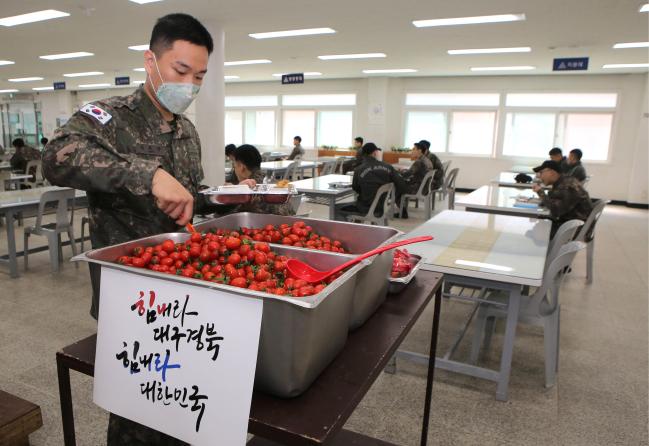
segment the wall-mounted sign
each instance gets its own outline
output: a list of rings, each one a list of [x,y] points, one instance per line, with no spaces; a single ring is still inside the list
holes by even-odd
[[[304,82],[304,74],[302,73],[295,73],[291,74],[288,74],[282,75],[282,84],[303,84]]]
[[[576,57],[574,58],[558,58],[554,59],[553,64],[553,71],[582,71],[588,69],[589,57]]]
[[[54,90],[65,90],[66,88],[66,83],[64,82],[54,82],[53,85]]]
[[[124,76],[122,77],[115,77],[115,85],[129,85],[130,83],[130,77],[128,76]]]

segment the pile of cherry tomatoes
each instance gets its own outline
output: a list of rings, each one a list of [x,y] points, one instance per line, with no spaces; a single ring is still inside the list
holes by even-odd
[[[392,267],[391,272],[391,278],[397,278],[404,277],[410,274],[410,273],[419,260],[419,259],[411,254],[405,249],[395,249],[394,251]]]
[[[137,268],[147,268],[154,271],[207,281],[279,295],[302,297],[317,294],[343,273],[337,274],[318,284],[310,284],[303,280],[292,277],[286,267],[287,257],[273,252],[268,243],[279,240],[274,227],[268,225],[263,230],[253,229],[242,229],[238,231],[215,230],[207,234],[195,233],[184,243],[176,243],[169,239],[155,246],[137,246],[132,249],[131,255],[118,257],[115,262]],[[327,243],[328,250],[339,249],[335,244]],[[305,230],[307,226],[302,222],[302,226],[296,226]],[[300,233],[298,239],[307,238]],[[324,237],[318,237],[318,241],[323,242]]]

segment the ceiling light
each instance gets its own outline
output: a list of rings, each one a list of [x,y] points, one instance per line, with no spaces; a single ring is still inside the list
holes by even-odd
[[[354,59],[377,58],[385,58],[387,54],[381,53],[362,53],[360,54],[350,54],[330,55],[326,55],[318,56],[319,59],[324,60],[337,60]]]
[[[261,64],[265,64],[272,63],[272,61],[267,59],[260,59],[258,60],[246,60],[234,61],[226,62],[225,61],[224,66],[231,66],[244,65]]]
[[[400,73],[410,73],[417,72],[417,70],[415,69],[371,69],[367,70],[363,70],[362,72],[366,74],[379,74]]]
[[[638,48],[642,48],[649,47],[649,42],[630,42],[626,43],[618,43],[613,46],[614,49]]]
[[[19,78],[7,79],[11,82],[22,82],[39,81],[45,79],[41,77],[26,77],[24,78]]]
[[[0,93],[14,93],[20,91],[16,89],[3,89],[5,90],[0,90]]]
[[[471,67],[471,71],[518,71],[533,70],[537,68],[533,66],[507,66],[497,67]]]
[[[649,63],[623,63],[619,64],[606,64],[601,67],[605,69],[627,68],[649,68]]]
[[[526,19],[525,14],[502,14],[500,15],[477,16],[471,17],[447,18],[442,19],[420,20],[414,21],[412,22],[415,27],[428,27],[447,26],[473,24],[494,23],[502,22],[521,21]]]
[[[511,47],[509,48],[494,48],[472,49],[467,49],[449,50],[446,52],[450,55],[482,54],[510,53],[515,53],[530,52],[532,48],[528,47]]]
[[[37,91],[45,91],[54,90],[54,87],[52,86],[48,86],[46,87],[36,87],[32,88],[32,90]]]
[[[136,51],[144,51],[149,49],[149,44],[145,44],[143,45],[139,45],[129,46],[128,49]]]
[[[163,0],[128,0],[130,1],[139,4],[145,4],[162,1]]]
[[[108,83],[97,83],[95,84],[84,84],[78,85],[78,87],[82,88],[86,88],[105,87],[109,87],[112,85]]]
[[[75,77],[94,76],[101,75],[105,74],[102,72],[95,71],[91,72],[85,72],[73,73],[63,74],[64,77]]]
[[[225,77],[224,75],[224,80],[230,80],[237,79],[241,78],[239,76],[231,75],[226,75]]]
[[[645,4],[639,9],[639,12],[649,12],[649,3]]]
[[[5,65],[11,65],[16,63],[14,61],[4,60],[0,60],[0,66]]]
[[[133,71],[140,72],[145,72],[145,68],[141,67],[143,68],[137,68],[133,69]]]
[[[323,74],[320,72],[304,72],[303,75],[308,76],[320,76]],[[275,77],[280,77],[286,74],[295,74],[293,73],[276,73],[274,74],[271,75]]]
[[[73,52],[71,53],[54,54],[50,55],[40,56],[41,59],[50,60],[68,59],[92,56],[95,54],[88,52]]]
[[[308,29],[302,29],[283,31],[270,32],[258,33],[252,33],[248,35],[251,37],[257,39],[279,38],[284,37],[290,37],[310,35],[327,34],[331,34],[337,32],[333,29],[329,28],[312,28]]]
[[[55,10],[49,9],[20,15],[2,18],[0,20],[0,25],[9,27],[23,24],[41,21],[63,17],[69,16],[71,14]]]

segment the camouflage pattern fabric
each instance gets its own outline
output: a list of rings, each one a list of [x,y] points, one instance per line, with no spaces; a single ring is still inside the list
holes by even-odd
[[[30,146],[26,145],[21,148],[17,148],[10,160],[10,164],[13,171],[14,170],[26,173],[26,166],[29,161],[37,160],[41,160],[41,152]]]
[[[561,175],[550,191],[539,190],[537,193],[541,199],[542,205],[550,211],[553,222],[551,233],[552,238],[557,230],[564,222],[574,219],[578,219],[584,221],[589,217],[593,207],[588,193],[576,178],[563,175]]]
[[[433,188],[438,189],[442,187],[444,179],[444,169],[441,161],[432,151],[428,151],[426,155],[431,162],[433,167],[435,170],[435,174],[433,180]]]
[[[293,149],[291,153],[288,158],[288,160],[294,160],[298,155],[302,157],[305,153],[305,151],[301,145],[302,144],[297,144]]]
[[[433,169],[433,165],[430,159],[426,156],[422,156],[414,161],[410,168],[402,174],[405,181],[406,181],[408,188],[408,193],[416,194],[426,174]]]

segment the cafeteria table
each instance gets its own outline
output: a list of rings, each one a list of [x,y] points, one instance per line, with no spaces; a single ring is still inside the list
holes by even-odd
[[[295,161],[285,160],[277,161],[261,162],[261,170],[265,172],[268,177],[273,178],[284,173],[291,163]],[[305,170],[310,169],[312,173],[312,177],[317,177],[317,167],[321,166],[324,163],[317,161],[309,161],[299,160],[300,165],[298,170],[301,170],[303,175]]]
[[[546,217],[550,216],[549,210],[539,205],[540,200],[535,192],[529,189],[524,189],[495,185],[485,185],[466,195],[455,201],[455,205],[464,207],[466,211],[510,215],[535,218]]]
[[[492,184],[496,184],[501,186],[505,186],[519,188],[526,188],[530,189],[537,183],[533,180],[532,182],[528,183],[517,183],[514,178],[520,173],[512,172],[501,172],[498,177],[494,178],[491,182]],[[549,186],[543,186],[544,189],[549,189]],[[534,174],[532,174],[531,177],[534,178]]]
[[[39,206],[41,196],[44,192],[68,189],[55,186],[49,186],[36,188],[10,191],[0,192],[0,217],[4,216],[6,221],[6,232],[7,238],[8,254],[0,256],[0,263],[8,263],[11,278],[15,278],[19,277],[17,262],[18,255],[24,255],[22,250],[19,254],[16,250],[15,230],[14,225],[16,215],[28,211],[37,211]],[[86,195],[84,191],[76,190],[75,199],[84,198]],[[36,252],[47,249],[47,247],[38,247],[29,250],[29,252]]]
[[[307,197],[323,199],[328,202],[329,208],[329,219],[334,221],[335,213],[335,209],[336,201],[355,194],[351,187],[352,177],[348,175],[331,174],[292,182],[298,192],[307,195]],[[330,187],[330,183],[348,183],[350,187],[338,188]]]
[[[13,185],[17,185],[21,183],[25,180],[32,179],[34,175],[28,174],[13,174],[13,173],[7,178],[3,178],[5,184],[4,186],[5,190],[11,190]]]
[[[535,219],[512,216],[448,210],[440,213],[401,238],[408,238],[432,234],[433,240],[408,246],[409,252],[423,257],[421,269],[443,273],[447,285],[504,291],[508,294],[506,326],[499,370],[493,370],[451,359],[481,302],[486,302],[485,297],[452,296],[473,303],[473,309],[448,352],[435,360],[436,367],[461,374],[497,382],[496,399],[503,401],[508,400],[508,389],[514,343],[523,287],[539,287],[542,282],[550,235],[551,221],[543,219]],[[400,351],[396,357],[426,364],[429,357],[419,353]]]
[[[272,445],[311,446],[319,445],[340,446],[396,446],[390,443],[343,429],[346,422],[383,370],[431,300],[434,295],[434,311],[429,348],[429,356],[435,359],[442,297],[441,288],[443,278],[441,274],[424,271],[419,271],[413,281],[398,294],[389,295],[385,303],[359,328],[349,333],[345,347],[303,394],[293,398],[279,398],[259,392],[253,391],[248,430],[255,437],[248,442],[248,446],[268,446]],[[74,446],[76,441],[69,369],[94,377],[96,333],[57,351],[56,357],[62,420],[65,446]],[[420,445],[425,446],[427,442],[435,364],[432,360],[428,365]]]
[[[8,162],[0,162],[0,171],[5,170],[12,170],[11,164]]]

